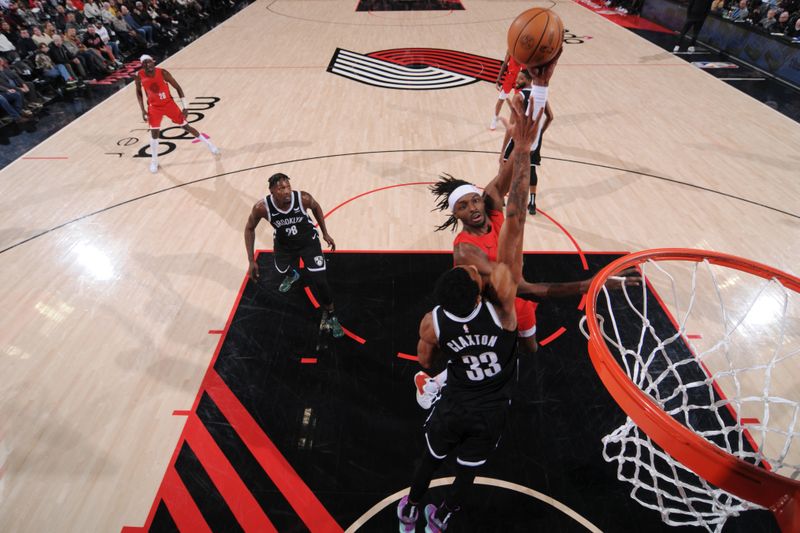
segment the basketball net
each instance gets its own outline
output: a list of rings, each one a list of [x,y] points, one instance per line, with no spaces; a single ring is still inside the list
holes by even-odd
[[[727,519],[747,510],[772,507],[783,529],[799,527],[795,505],[800,494],[800,312],[797,295],[800,280],[749,261],[711,252],[682,250],[652,250],[621,258],[598,274],[587,296],[587,314],[580,326],[589,340],[592,360],[605,385],[629,416],[624,423],[602,439],[604,460],[617,466],[617,478],[632,485],[630,496],[647,508],[658,510],[663,521],[671,526],[696,525],[720,533]],[[634,266],[643,280],[638,286],[615,276]],[[610,382],[612,370],[622,376],[615,385]],[[753,490],[751,477],[764,484]],[[783,507],[795,510],[779,514]]]

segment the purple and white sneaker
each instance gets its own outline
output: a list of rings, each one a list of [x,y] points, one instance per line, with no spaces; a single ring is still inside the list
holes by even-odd
[[[400,523],[399,528],[400,533],[414,533],[416,530],[416,524],[418,517],[418,510],[417,505],[410,505],[408,496],[404,496],[400,501],[397,508],[397,515]]]

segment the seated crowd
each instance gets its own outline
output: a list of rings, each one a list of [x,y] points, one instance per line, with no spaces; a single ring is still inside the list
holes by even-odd
[[[757,28],[773,34],[779,34],[791,38],[800,38],[800,0],[772,0],[763,2],[759,0],[714,0],[711,7],[711,12],[738,23],[750,24]]]
[[[779,34],[791,39],[800,37],[800,0],[713,0],[711,4],[711,12],[737,23],[744,23],[773,34]],[[605,5],[614,8],[622,14],[639,14],[645,0],[604,0]],[[678,0],[685,4],[690,0]]]
[[[18,0],[0,0],[0,113],[0,117],[7,116],[17,122],[27,122],[42,108],[43,92],[55,95],[81,87],[111,75],[127,61],[135,58],[145,51],[188,43],[228,16],[243,0]]]

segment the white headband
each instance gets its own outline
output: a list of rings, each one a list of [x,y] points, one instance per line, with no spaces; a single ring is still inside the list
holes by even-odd
[[[465,195],[475,193],[480,195],[480,191],[476,186],[469,184],[465,184],[456,188],[448,197],[448,206],[451,212],[453,211],[456,203]]]
[[[153,60],[153,58],[149,55],[145,54],[140,57],[140,62],[143,62],[147,60]]]

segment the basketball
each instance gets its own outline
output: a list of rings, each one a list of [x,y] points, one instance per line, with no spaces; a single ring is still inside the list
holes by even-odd
[[[532,8],[520,14],[512,23],[508,32],[508,50],[511,56],[518,62],[528,67],[536,67],[546,64],[554,58],[562,46],[564,28],[560,17],[554,12],[548,9],[538,8]]]

